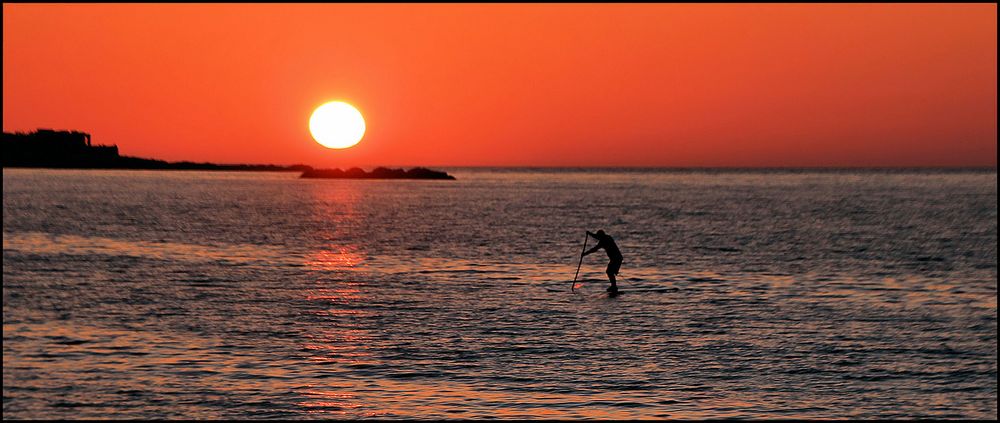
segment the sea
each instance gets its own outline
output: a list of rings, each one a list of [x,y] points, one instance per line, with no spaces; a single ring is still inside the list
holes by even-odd
[[[264,172],[3,169],[3,419],[525,419],[666,419],[997,418],[997,170],[843,169],[794,170],[444,168],[456,181],[300,179],[297,173]],[[625,256],[617,282],[624,293],[609,297],[605,253],[580,254],[596,244],[586,231],[611,234]],[[661,292],[626,292],[636,288],[668,288]]]

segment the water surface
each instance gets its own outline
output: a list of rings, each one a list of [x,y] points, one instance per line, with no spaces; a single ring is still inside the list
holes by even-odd
[[[458,181],[360,180],[302,180],[292,173],[3,169],[3,411],[5,418],[812,418],[996,418],[997,390],[997,172],[887,171],[738,171],[447,169]],[[597,253],[584,259],[577,292],[568,292],[587,230],[603,229],[616,238],[625,256],[621,287],[676,287],[667,293],[604,295],[606,258]]]

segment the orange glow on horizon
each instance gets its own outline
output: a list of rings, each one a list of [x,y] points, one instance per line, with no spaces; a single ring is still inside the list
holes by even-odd
[[[997,8],[995,4],[3,4],[3,129],[9,132],[46,128],[90,131],[96,144],[117,144],[123,155],[160,159],[235,163],[306,164],[318,167],[446,166],[996,166]],[[305,122],[316,106],[332,98],[348,98],[364,115],[368,129],[362,142],[347,150],[330,150],[314,142]]]

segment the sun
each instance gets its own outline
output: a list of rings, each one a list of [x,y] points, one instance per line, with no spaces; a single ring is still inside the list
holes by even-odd
[[[309,129],[314,139],[320,144],[328,148],[343,149],[356,145],[362,138],[366,129],[365,121],[360,112],[350,104],[339,101],[334,101],[323,104],[312,113],[309,122]]]

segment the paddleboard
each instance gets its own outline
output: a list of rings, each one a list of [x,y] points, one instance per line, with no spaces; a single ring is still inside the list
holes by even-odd
[[[642,292],[663,292],[674,291],[679,290],[679,288],[671,287],[658,287],[654,288],[621,288],[613,294],[616,294],[631,292],[635,293]],[[562,292],[571,291],[568,289],[561,289],[545,287],[548,292]],[[610,291],[609,294],[612,294]]]
[[[678,290],[678,288],[670,287],[659,287],[655,288],[619,288],[617,293],[640,292],[662,292]]]

